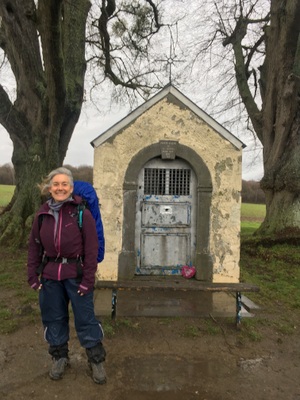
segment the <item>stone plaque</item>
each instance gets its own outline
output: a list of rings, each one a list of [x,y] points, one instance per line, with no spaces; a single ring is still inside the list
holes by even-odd
[[[169,159],[174,160],[176,156],[176,148],[178,143],[177,141],[167,140],[162,140],[161,142],[160,140],[161,154],[161,158],[164,159]]]

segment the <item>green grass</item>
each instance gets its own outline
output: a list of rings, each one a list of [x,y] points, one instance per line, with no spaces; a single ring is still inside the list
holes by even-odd
[[[26,268],[26,254],[24,250],[20,250],[17,254],[7,249],[1,249],[0,268],[0,334],[10,333],[18,329],[23,325],[34,321],[39,318],[38,303],[38,293],[32,290],[27,283]]]
[[[241,281],[257,284],[260,288],[260,293],[248,295],[251,299],[262,307],[280,318],[274,323],[274,327],[278,332],[293,333],[294,329],[290,319],[285,320],[283,316],[295,313],[296,310],[300,310],[300,255],[298,246],[284,243],[275,245],[273,244],[260,242],[258,237],[251,236],[260,225],[265,215],[265,205],[242,204],[241,241]],[[277,312],[282,309],[287,311],[282,311],[281,315]]]
[[[288,335],[295,333],[295,320],[299,320],[300,300],[300,255],[298,246],[284,243],[275,245],[273,244],[261,242],[253,234],[259,227],[265,216],[265,205],[242,204],[241,233],[241,281],[246,282],[253,283],[259,286],[260,292],[247,295],[252,300],[259,305],[271,315],[276,317],[265,321],[261,318],[247,319],[243,320],[243,328],[244,334],[249,340],[256,341],[260,340],[262,336],[261,331],[263,326],[267,326],[271,324],[273,330],[279,334]]]
[[[251,235],[259,228],[261,224],[264,219],[266,211],[266,206],[262,204],[254,204],[242,203],[241,208],[241,238],[246,237]]]
[[[192,338],[199,337],[200,334],[199,331],[198,327],[194,325],[186,325],[182,334],[182,336],[188,338]]]
[[[0,207],[4,207],[9,204],[14,192],[15,186],[11,185],[0,185]]]
[[[117,334],[120,331],[125,329],[128,333],[131,332],[138,332],[142,329],[140,323],[130,318],[119,318],[115,320],[112,320],[111,317],[103,317],[101,320],[102,326],[105,333],[105,336],[110,338]]]
[[[256,204],[242,203],[241,208],[241,212],[242,220],[249,220],[247,221],[256,220],[263,220],[265,216],[266,210],[266,206],[263,204]]]
[[[5,304],[1,303],[0,304],[0,333],[3,334],[8,334],[13,332],[17,330],[18,326],[18,324],[16,320],[13,315],[12,311],[7,308]]]
[[[241,222],[241,238],[253,235],[258,228],[260,227],[261,223],[257,222],[249,222],[243,221],[245,222]]]
[[[269,325],[273,331],[279,334],[289,335],[295,333],[295,315],[299,314],[300,306],[300,255],[298,246],[284,243],[275,245],[270,243],[260,242],[258,237],[252,235],[259,227],[265,216],[265,205],[246,204],[242,204],[241,213],[241,259],[240,263],[241,269],[241,281],[246,282],[253,283],[259,286],[261,292],[254,294],[247,294],[254,302],[260,305],[263,311],[269,315],[266,321],[259,317],[243,320],[243,333],[248,340],[257,341],[261,339],[261,331],[263,327]]]
[[[264,325],[264,321],[258,317],[259,318],[244,318],[242,322],[242,329],[239,333],[239,340],[243,343],[247,340],[251,341],[252,342],[257,342],[261,341],[263,336],[262,335],[260,331],[260,328]]]
[[[255,241],[247,240],[241,247],[241,273],[243,281],[249,281],[258,284],[264,297],[263,302],[269,307],[284,305],[293,310],[300,310],[300,256],[298,246],[283,244],[279,244],[272,246],[266,246],[261,245]]]

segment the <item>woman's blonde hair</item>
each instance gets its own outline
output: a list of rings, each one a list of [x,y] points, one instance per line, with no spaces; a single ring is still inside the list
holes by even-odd
[[[72,174],[70,170],[64,167],[59,167],[58,169],[52,170],[42,182],[39,186],[42,195],[46,195],[49,194],[49,188],[51,187],[53,178],[57,175],[62,174],[68,176],[70,185],[73,187],[74,185],[73,178]]]

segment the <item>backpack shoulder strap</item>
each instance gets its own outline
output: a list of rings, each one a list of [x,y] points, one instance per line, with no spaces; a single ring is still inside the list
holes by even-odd
[[[81,231],[83,224],[83,214],[86,207],[86,205],[85,201],[81,201],[83,202],[77,205],[77,219],[78,225]]]

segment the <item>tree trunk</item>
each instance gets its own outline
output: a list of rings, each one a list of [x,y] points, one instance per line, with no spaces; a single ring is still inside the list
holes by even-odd
[[[255,18],[251,20],[251,12],[242,9],[235,28],[231,35],[225,36],[223,46],[232,45],[235,58],[235,70],[238,89],[255,131],[263,146],[264,176],[261,182],[261,186],[266,196],[266,218],[257,233],[264,236],[300,236],[300,140],[300,104],[299,100],[300,82],[300,0],[271,0],[270,21],[268,16],[257,21],[262,31],[260,38],[250,51],[246,52],[244,44],[249,24],[252,29]],[[260,90],[262,103],[261,107],[257,105],[249,85],[249,78],[253,70],[248,66],[256,50],[261,55],[260,43],[265,43],[265,58],[262,66],[258,68],[260,75]]]
[[[262,78],[266,84],[263,100],[262,117],[262,132],[261,137],[263,145],[264,176],[260,184],[266,195],[266,218],[258,232],[261,235],[273,235],[287,237],[300,236],[300,144],[299,140],[300,134],[300,104],[299,100],[300,82],[300,2],[296,0],[289,0],[284,3],[278,0],[271,2],[271,20],[270,27],[266,32],[266,55]]]
[[[264,176],[261,182],[261,186],[264,190],[266,195],[266,216],[264,221],[257,233],[261,235],[269,235],[276,234],[276,236],[291,237],[295,236],[300,237],[300,167],[300,145],[299,141],[300,133],[300,112],[298,111],[288,135],[286,143],[282,145],[282,150],[275,163],[270,150],[264,157],[265,163],[265,171]]]
[[[7,245],[11,247],[17,248],[20,246],[26,245],[30,228],[32,224],[34,213],[41,203],[41,195],[36,183],[40,181],[40,170],[46,171],[45,162],[45,158],[43,162],[39,162],[32,168],[32,162],[27,163],[28,167],[26,173],[24,170],[21,177],[22,184],[17,184],[9,210],[2,215],[0,221],[0,245]],[[26,163],[22,162],[22,166]]]
[[[27,133],[23,135],[22,139],[15,134],[10,134],[14,142],[14,147],[12,159],[15,170],[15,180],[16,186],[13,198],[9,208],[2,216],[0,220],[0,245],[5,244],[15,247],[26,244],[29,232],[35,212],[41,204],[41,194],[38,185],[51,169],[53,169],[60,165],[59,158],[59,151],[48,150],[46,145],[47,133],[50,128],[45,125],[43,129],[44,135],[37,134],[41,128],[41,121],[37,120],[35,125],[32,125]],[[48,156],[49,153],[55,155],[55,157]],[[57,148],[57,143],[53,143],[53,145]]]
[[[14,150],[12,160],[15,169],[16,187],[10,207],[0,218],[0,245],[6,244],[18,246],[26,243],[33,216],[41,202],[40,192],[37,186],[52,169],[62,165],[73,131],[80,115],[83,98],[85,68],[85,32],[86,20],[90,4],[88,0],[61,0],[55,1],[39,0],[37,9],[33,0],[3,0],[0,4],[1,25],[0,30],[0,44],[6,55],[17,83],[16,101],[13,103],[0,83],[0,122],[7,130],[13,143]]]

